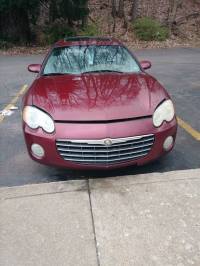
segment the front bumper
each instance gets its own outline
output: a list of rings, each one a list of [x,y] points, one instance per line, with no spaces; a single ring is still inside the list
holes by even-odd
[[[163,148],[163,143],[168,136],[172,136],[175,142],[177,127],[176,117],[169,123],[164,122],[162,126],[156,129],[152,124],[152,118],[147,119],[135,120],[131,121],[105,124],[83,124],[61,123],[56,123],[55,127],[56,127],[55,133],[51,134],[45,133],[42,129],[32,130],[24,122],[23,125],[24,135],[28,151],[31,158],[36,161],[43,164],[77,169],[101,169],[116,168],[134,165],[142,165],[155,160],[169,152],[173,148],[174,144],[169,151],[165,151]],[[67,161],[62,158],[57,150],[56,143],[56,139],[85,140],[89,140],[94,139],[94,140],[110,138],[114,139],[117,138],[121,138],[145,135],[148,135],[153,134],[155,138],[154,143],[150,151],[146,156],[135,159],[127,160],[129,161],[115,163],[107,165],[103,164],[84,164]],[[44,149],[45,153],[44,157],[40,159],[34,156],[31,150],[31,145],[34,143],[41,145]]]

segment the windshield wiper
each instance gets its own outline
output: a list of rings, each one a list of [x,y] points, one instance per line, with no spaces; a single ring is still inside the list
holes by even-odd
[[[105,72],[110,72],[119,73],[123,73],[125,72],[114,70],[94,70],[90,71],[82,72],[82,74],[92,73]]]
[[[48,73],[41,75],[44,76],[51,76],[62,75],[66,75],[68,73],[58,73],[54,72],[56,73]]]

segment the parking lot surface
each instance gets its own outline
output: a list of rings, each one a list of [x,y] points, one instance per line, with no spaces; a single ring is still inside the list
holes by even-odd
[[[18,108],[12,111],[13,113],[7,116],[1,117],[0,122],[0,186],[12,186],[36,183],[69,180],[84,179],[102,177],[109,177],[140,174],[140,173],[161,172],[176,170],[195,169],[200,167],[200,104],[200,78],[199,74],[200,64],[200,49],[196,48],[176,48],[172,49],[141,50],[135,53],[140,60],[144,59],[151,60],[152,64],[150,72],[165,86],[175,103],[176,111],[179,118],[179,126],[176,145],[172,153],[158,161],[142,167],[132,167],[109,171],[75,171],[45,166],[33,162],[28,156],[23,138],[21,126],[21,98],[25,89],[24,84],[30,85],[34,78],[34,74],[27,72],[27,65],[33,63],[41,63],[44,55],[18,56],[0,56],[0,111],[5,111],[10,104]]]
[[[140,51],[136,52],[138,58],[151,60],[152,66],[150,72],[165,86],[175,103],[179,124],[177,139],[175,148],[168,156],[151,164],[141,167],[132,167],[109,171],[76,171],[45,166],[33,162],[28,156],[23,138],[21,126],[21,98],[27,88],[25,84],[31,85],[34,75],[25,70],[28,64],[41,62],[44,56],[0,56],[0,191],[0,265],[5,266],[31,265],[102,266],[172,266],[200,266],[200,118],[200,78],[199,74],[200,64],[200,49],[186,48],[175,49],[161,49]]]

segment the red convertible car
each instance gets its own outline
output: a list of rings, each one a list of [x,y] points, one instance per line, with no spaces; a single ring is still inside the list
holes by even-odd
[[[158,158],[172,150],[176,138],[177,124],[173,103],[166,91],[156,79],[144,71],[152,66],[149,61],[138,62],[135,56],[119,41],[111,38],[74,37],[62,40],[53,45],[41,65],[33,64],[28,66],[28,70],[38,74],[23,99],[23,130],[28,152],[32,159],[44,164],[79,169],[104,169],[120,167],[131,165],[143,165]]]

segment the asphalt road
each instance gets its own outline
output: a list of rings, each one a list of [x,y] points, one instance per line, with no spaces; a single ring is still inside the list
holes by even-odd
[[[152,64],[152,68],[149,72],[152,74],[165,86],[175,103],[177,115],[187,124],[188,131],[179,126],[175,149],[167,156],[151,164],[141,167],[133,167],[117,170],[99,172],[93,171],[75,171],[44,166],[33,162],[28,156],[23,138],[21,126],[21,99],[19,99],[15,105],[19,108],[11,115],[6,117],[0,124],[0,186],[12,186],[44,182],[102,177],[117,176],[122,175],[155,172],[165,172],[173,170],[195,169],[200,167],[200,140],[197,140],[192,133],[193,128],[199,136],[200,134],[200,48],[176,48],[172,49],[161,49],[137,51],[136,54],[140,60],[145,59],[151,60]],[[34,74],[29,73],[26,69],[27,65],[33,63],[41,63],[43,56],[0,56],[0,112],[9,104],[19,91],[24,84],[30,84],[34,78]]]

